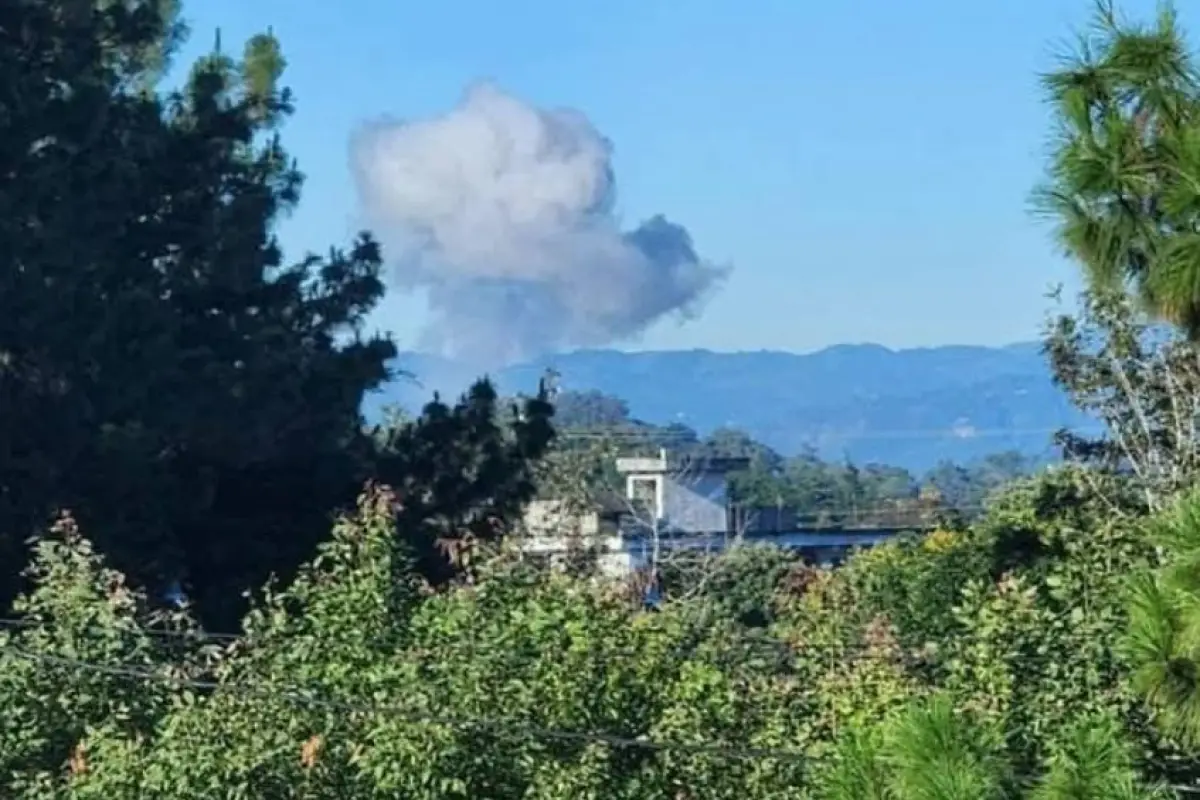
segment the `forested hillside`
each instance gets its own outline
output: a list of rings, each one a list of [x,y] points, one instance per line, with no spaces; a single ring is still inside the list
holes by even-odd
[[[1053,456],[1052,434],[1063,426],[1096,432],[1099,422],[1081,413],[1054,381],[1038,342],[999,348],[951,346],[897,351],[874,345],[843,345],[808,354],[762,352],[716,353],[705,351],[651,352],[584,351],[552,356],[497,371],[497,385],[503,392],[532,391],[549,368],[560,375],[563,387],[576,392],[600,391],[624,398],[636,418],[662,425],[679,422],[705,434],[723,426],[741,429],[785,456],[798,455],[810,449],[826,460],[884,463],[922,472],[943,461],[972,462],[996,452],[1012,450],[1039,461]],[[371,418],[391,402],[419,407],[439,385],[462,385],[473,376],[449,361],[403,352],[394,363],[417,380],[400,379],[368,395],[364,409]]]
[[[994,453],[965,464],[944,461],[921,473],[893,465],[868,462],[825,460],[812,448],[786,457],[737,428],[719,427],[704,437],[684,424],[657,426],[631,417],[629,404],[619,398],[599,392],[558,391],[553,398],[559,450],[606,463],[626,455],[653,455],[663,448],[678,456],[732,457],[749,459],[749,468],[731,475],[731,500],[738,505],[753,507],[781,507],[794,510],[801,525],[817,527],[838,525],[903,527],[923,518],[921,511],[934,507],[968,519],[982,513],[985,497],[995,489],[1047,466],[1044,462],[1013,451]],[[614,474],[596,486],[617,490],[624,488]]]

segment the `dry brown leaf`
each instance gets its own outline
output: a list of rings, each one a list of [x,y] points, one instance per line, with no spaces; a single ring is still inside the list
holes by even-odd
[[[314,734],[302,745],[300,761],[303,767],[309,769],[314,766],[323,747],[323,738],[318,734]]]
[[[67,766],[72,777],[76,777],[84,774],[87,770],[87,765],[85,744],[81,741],[74,746]]]

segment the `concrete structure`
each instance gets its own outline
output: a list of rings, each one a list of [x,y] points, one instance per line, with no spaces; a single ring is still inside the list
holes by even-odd
[[[749,458],[674,457],[664,450],[654,457],[617,458],[616,469],[623,479],[622,491],[610,493],[596,501],[592,509],[570,511],[562,500],[535,500],[526,511],[527,538],[522,551],[554,561],[566,558],[574,546],[597,548],[601,570],[614,576],[653,565],[655,558],[680,550],[706,550],[717,552],[734,545],[766,545],[798,549],[813,563],[832,564],[841,560],[851,549],[873,545],[902,532],[894,529],[813,529],[800,527],[793,508],[737,508],[731,503],[728,490],[728,475],[749,467]]]
[[[854,549],[872,546],[905,532],[898,529],[869,529],[859,530],[798,529],[790,531],[765,533],[748,532],[737,536],[688,534],[664,537],[655,542],[649,536],[637,537],[623,536],[619,541],[624,554],[620,562],[625,569],[634,570],[653,565],[656,550],[660,559],[674,552],[694,550],[719,552],[733,546],[769,546],[799,550],[807,561],[824,566],[833,566],[840,562]]]
[[[521,546],[522,552],[535,558],[542,558],[551,564],[561,563],[570,556],[573,549],[595,548],[599,553],[599,567],[603,572],[613,575],[627,574],[633,567],[622,540],[621,521],[628,507],[622,498],[610,495],[600,498],[589,508],[571,508],[564,501],[555,499],[541,499],[532,501],[526,508],[524,516],[524,536]]]
[[[729,532],[731,507],[728,491],[728,474],[748,468],[750,461],[746,458],[673,457],[663,449],[656,458],[617,458],[616,470],[625,477],[625,497],[630,504],[635,523],[657,530],[659,535],[682,534],[724,534]]]

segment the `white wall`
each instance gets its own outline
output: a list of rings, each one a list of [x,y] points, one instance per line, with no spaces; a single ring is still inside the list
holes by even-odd
[[[596,512],[571,514],[565,502],[556,500],[534,500],[526,508],[524,518],[525,531],[520,543],[522,552],[534,556],[548,556],[553,563],[561,562],[568,555],[572,544],[597,547],[600,552],[598,565],[601,572],[614,577],[630,573],[632,556],[625,549],[622,540],[614,526],[604,524]]]
[[[573,535],[580,536],[596,536],[600,531],[599,515],[593,512],[572,513],[567,503],[562,500],[532,500],[526,507],[523,520],[528,535],[537,538],[545,537],[556,538]]]
[[[665,531],[708,533],[725,533],[728,525],[727,507],[728,499],[728,482],[725,474],[714,472],[697,472],[677,476],[668,474],[663,477],[663,514]]]
[[[649,563],[649,540],[625,540],[615,530],[608,531],[595,514],[571,515],[561,501],[541,500],[530,503],[525,512],[526,539],[521,543],[525,553],[553,556],[565,552],[571,536],[578,536],[601,549],[600,569],[607,574],[618,575]],[[633,481],[650,477],[657,482],[655,503],[661,510],[662,531],[666,533],[710,535],[722,538],[728,533],[728,482],[725,472],[688,471],[676,475],[655,470],[627,473],[626,497],[631,496]],[[647,466],[661,466],[657,461]]]

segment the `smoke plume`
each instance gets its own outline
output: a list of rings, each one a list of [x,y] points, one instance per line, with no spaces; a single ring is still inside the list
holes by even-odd
[[[615,212],[616,195],[611,144],[577,111],[536,109],[490,84],[471,86],[457,107],[443,115],[425,120],[379,122],[365,126],[352,138],[351,158],[362,214],[383,243],[397,289],[426,291],[433,316],[421,348],[493,366],[564,348],[597,346],[632,339],[658,320],[672,314],[687,317],[726,271],[698,257],[687,230],[658,215],[630,231],[623,231]]]

